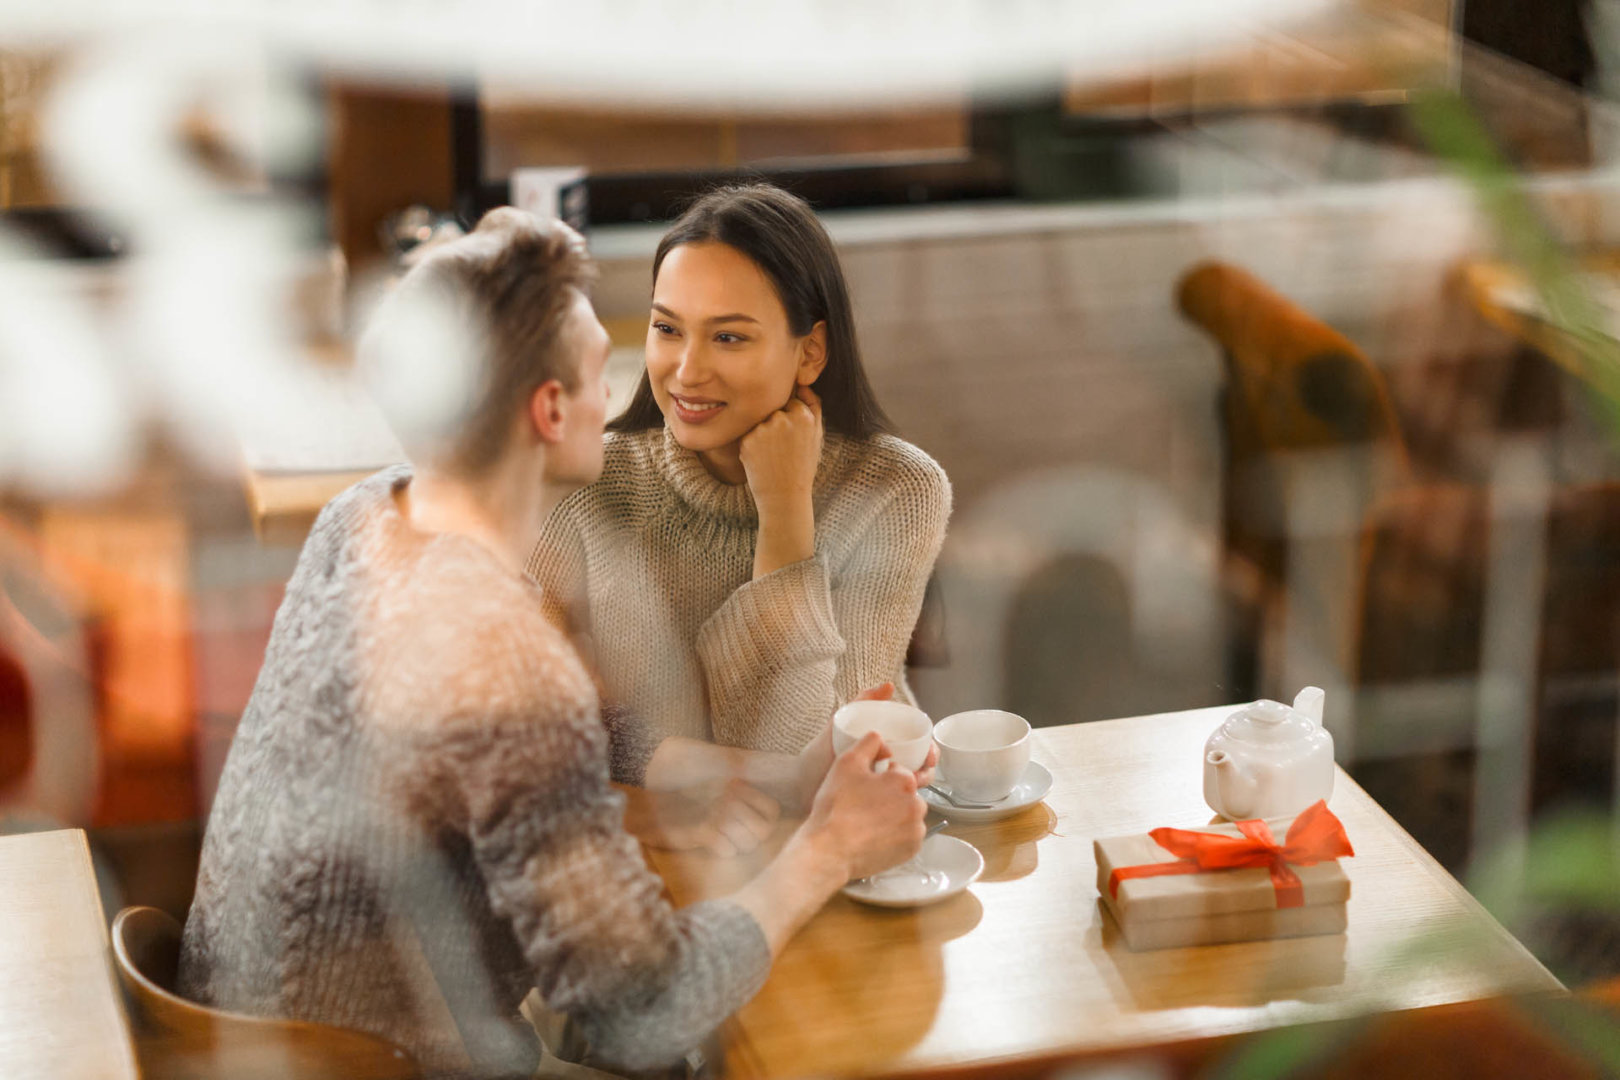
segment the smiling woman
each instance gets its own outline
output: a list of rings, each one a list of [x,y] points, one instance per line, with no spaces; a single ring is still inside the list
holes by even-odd
[[[905,699],[904,657],[950,511],[950,485],[930,456],[891,434],[862,368],[845,281],[830,239],[805,201],[772,186],[718,189],[698,201],[678,220],[656,249],[644,379],[606,441],[603,477],[556,508],[528,565],[553,611],[596,662],[607,693],[664,731],[755,749],[798,750],[820,732],[832,707],[866,687],[892,681]]]

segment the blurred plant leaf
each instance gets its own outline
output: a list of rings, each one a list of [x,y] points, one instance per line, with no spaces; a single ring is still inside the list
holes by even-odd
[[[1485,860],[1470,882],[1477,897],[1503,922],[1512,922],[1522,915],[1525,905],[1592,908],[1620,911],[1620,838],[1610,817],[1599,813],[1564,814],[1537,824],[1522,849],[1496,853],[1495,857]]]
[[[1597,1066],[1605,1076],[1620,1076],[1620,1026],[1613,1012],[1597,1004],[1577,998],[1536,998],[1520,1000],[1519,1004],[1527,1013],[1565,1045]]]
[[[1297,1074],[1302,1069],[1325,1058],[1341,1046],[1353,1041],[1363,1028],[1358,1022],[1288,1026],[1263,1033],[1243,1041],[1204,1074],[1207,1080],[1272,1080]]]

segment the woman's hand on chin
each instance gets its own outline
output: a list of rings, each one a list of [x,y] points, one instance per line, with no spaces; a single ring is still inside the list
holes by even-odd
[[[784,408],[774,412],[741,439],[738,451],[759,516],[759,534],[756,541],[754,575],[756,579],[785,566],[810,558],[815,554],[812,491],[824,441],[820,398],[808,387],[800,386]]]
[[[800,385],[784,407],[769,415],[741,438],[739,452],[749,488],[762,513],[769,507],[774,510],[782,509],[785,502],[810,496],[821,454],[823,431],[820,399],[809,387]]]

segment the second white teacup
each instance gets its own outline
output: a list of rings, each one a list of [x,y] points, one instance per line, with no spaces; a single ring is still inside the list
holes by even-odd
[[[924,711],[902,702],[858,700],[845,705],[834,713],[832,734],[834,752],[841,755],[869,731],[875,731],[881,736],[895,764],[915,772],[925,764],[932,741],[933,722]]]
[[[1022,777],[1030,760],[1030,724],[1019,715],[1000,710],[985,709],[957,713],[943,719],[934,728],[934,739],[939,747],[939,774],[953,795],[974,802],[996,802],[1009,795]]]

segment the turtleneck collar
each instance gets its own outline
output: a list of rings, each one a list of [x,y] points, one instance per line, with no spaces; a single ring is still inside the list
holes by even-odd
[[[700,511],[757,526],[758,515],[750,489],[746,483],[733,485],[722,482],[711,475],[696,453],[681,446],[667,424],[659,430],[648,433],[653,460],[660,474],[681,500]],[[814,483],[814,498],[818,505],[829,482],[838,474],[848,453],[848,438],[828,431],[824,437],[823,448]]]

